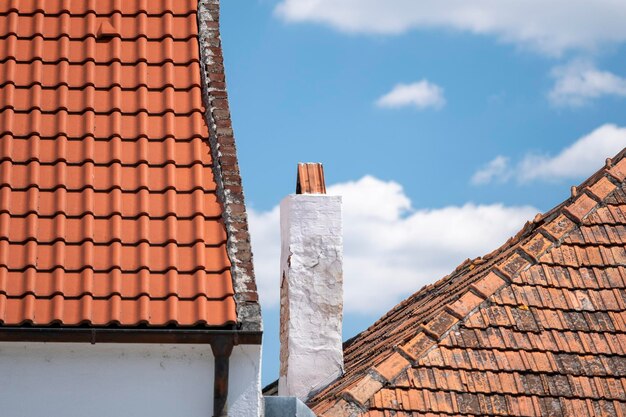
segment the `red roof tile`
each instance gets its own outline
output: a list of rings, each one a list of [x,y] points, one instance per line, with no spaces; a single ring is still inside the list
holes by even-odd
[[[197,0],[107,0],[89,1],[45,0],[14,0],[0,2],[0,323],[4,325],[78,325],[221,326],[238,321],[222,204],[218,195],[202,93],[197,18]]]
[[[345,344],[345,374],[308,401],[319,416],[466,416],[626,415],[626,226],[626,216],[625,149],[607,166],[578,187],[574,197],[526,226],[518,235],[492,254],[463,264],[449,276],[422,289],[388,313],[367,330]]]

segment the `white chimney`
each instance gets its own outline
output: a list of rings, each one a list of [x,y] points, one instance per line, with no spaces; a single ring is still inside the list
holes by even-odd
[[[297,193],[287,196],[281,203],[281,283],[280,326],[280,375],[278,389],[278,396],[294,396],[304,400],[317,390],[322,388],[343,373],[342,328],[343,302],[343,253],[341,197],[326,195],[322,164],[307,163],[298,165]]]

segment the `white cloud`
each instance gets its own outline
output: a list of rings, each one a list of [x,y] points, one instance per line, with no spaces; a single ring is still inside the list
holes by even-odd
[[[388,93],[379,98],[376,103],[378,107],[389,108],[412,107],[419,109],[433,108],[440,109],[445,105],[445,101],[443,89],[439,86],[424,79],[418,82],[407,84],[398,84]]]
[[[287,22],[312,22],[325,24],[342,31],[350,33],[399,34],[412,29],[429,29],[434,28],[451,29],[494,36],[501,40],[526,45],[550,54],[557,54],[567,49],[578,48],[592,49],[602,43],[618,43],[626,40],[626,2],[617,0],[532,0],[514,1],[492,0],[389,0],[385,1],[375,0],[282,0],[275,9],[276,14]]]
[[[611,124],[605,124],[578,140],[555,156],[527,155],[520,164],[518,176],[523,180],[545,179],[547,180],[565,178],[573,179],[588,176],[603,166],[606,158],[614,156],[626,146],[626,128],[621,128]]]
[[[607,71],[599,71],[591,62],[578,60],[554,69],[551,73],[555,79],[555,83],[548,96],[553,105],[562,106],[578,107],[588,103],[592,100],[605,96],[613,96],[626,97],[626,79]]]
[[[468,204],[428,210],[411,210],[411,202],[399,184],[367,176],[357,181],[339,184],[329,187],[329,193],[342,195],[344,203],[345,283],[345,310],[349,312],[380,314],[408,295],[448,274],[466,258],[483,255],[497,248],[520,229],[524,222],[536,214],[537,210],[529,206],[507,207],[499,204],[489,205]],[[265,308],[277,307],[279,294],[279,211],[276,207],[268,212],[250,211],[250,222],[257,280],[262,302]]]
[[[477,185],[489,183],[493,181],[502,182],[507,181],[510,177],[509,158],[502,156],[497,156],[474,174],[471,179],[471,184]]]
[[[516,166],[510,167],[508,163],[500,164],[504,157],[498,156],[483,168],[476,172],[472,178],[472,184],[482,184],[490,182],[497,178],[503,178],[508,179],[513,177],[522,183],[535,180],[554,181],[565,179],[583,179],[603,166],[606,158],[612,157],[626,146],[626,128],[610,124],[605,124],[579,139],[553,156],[530,153],[523,157]],[[494,171],[499,170],[495,175],[488,167],[495,167]]]

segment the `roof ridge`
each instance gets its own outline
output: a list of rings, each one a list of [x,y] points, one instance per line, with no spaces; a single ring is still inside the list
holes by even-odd
[[[605,166],[592,175],[578,187],[572,187],[572,196],[543,215],[536,216],[532,223],[528,221],[519,233],[494,252],[487,255],[491,257],[480,265],[480,269],[471,275],[485,274],[466,288],[456,300],[446,305],[427,322],[420,325],[418,333],[407,342],[394,346],[385,359],[365,369],[361,377],[337,394],[335,402],[325,409],[321,416],[350,417],[366,412],[366,405],[377,392],[403,374],[405,370],[414,365],[463,320],[479,308],[492,295],[514,282],[520,273],[538,262],[539,258],[561,244],[564,238],[582,224],[583,219],[598,209],[604,202],[626,179],[626,147],[613,158],[607,159]],[[432,284],[433,288],[444,285],[453,278],[476,268],[476,261],[466,260],[451,274]],[[396,306],[375,323],[377,323],[397,311],[430,286],[426,286]]]

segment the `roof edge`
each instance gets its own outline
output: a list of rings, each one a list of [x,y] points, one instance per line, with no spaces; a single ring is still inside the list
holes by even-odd
[[[367,406],[375,394],[402,375],[405,370],[413,366],[464,320],[475,311],[490,297],[516,280],[521,273],[538,262],[539,258],[560,244],[567,235],[580,226],[585,218],[603,205],[605,200],[626,180],[626,147],[614,157],[607,159],[606,165],[577,187],[572,187],[572,196],[545,214],[536,216],[532,222],[528,222],[516,236],[508,241],[498,250],[489,254],[489,261],[466,261],[454,271],[453,275],[473,270],[482,276],[472,284],[454,301],[444,306],[442,310],[421,326],[413,338],[389,350],[389,355],[382,361],[368,368],[348,387],[334,394],[334,400],[321,407],[317,404],[309,404],[322,417],[355,417],[367,411]],[[391,310],[393,311],[410,300],[412,296]]]
[[[247,216],[227,95],[219,24],[220,0],[198,0],[198,38],[200,49],[200,58],[203,99],[206,108],[205,119],[209,128],[209,141],[214,162],[213,168],[217,186],[217,194],[223,206],[223,218],[228,235],[227,248],[231,264],[231,271],[237,311],[237,319],[241,329],[247,331],[262,331],[261,312],[254,275]]]
[[[0,329],[0,342],[25,342],[48,343],[135,343],[158,344],[209,344],[214,342],[217,338],[226,336],[232,338],[235,344],[262,344],[262,332],[234,330],[228,327],[204,328],[147,328],[75,327],[16,327],[4,327]]]

